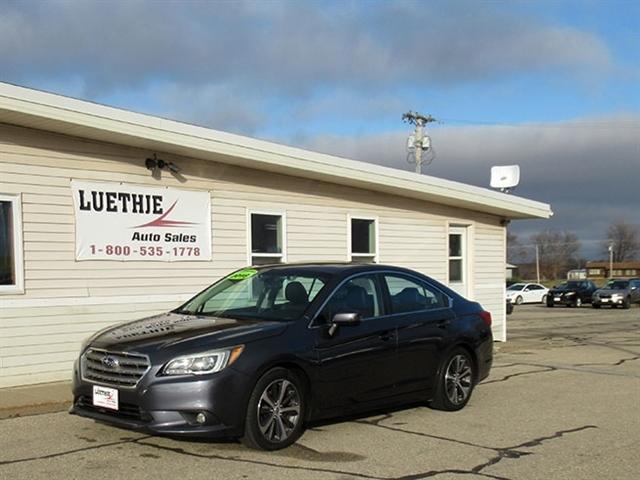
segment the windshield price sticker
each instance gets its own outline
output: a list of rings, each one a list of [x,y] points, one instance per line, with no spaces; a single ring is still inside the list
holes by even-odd
[[[239,271],[238,271],[229,276],[228,279],[234,281],[238,281],[246,279],[251,277],[257,274],[257,270],[253,269],[244,269]]]
[[[75,213],[76,251],[76,260],[155,261],[211,261],[211,212],[209,192],[152,187],[114,183],[87,182],[72,180],[71,185]]]

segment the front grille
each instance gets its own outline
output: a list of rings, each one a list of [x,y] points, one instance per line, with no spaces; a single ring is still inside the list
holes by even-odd
[[[112,352],[100,349],[89,348],[83,355],[81,361],[82,375],[83,379],[92,382],[124,388],[134,388],[150,367],[148,356],[139,354],[123,352]]]
[[[138,405],[120,402],[117,411],[93,405],[92,398],[89,396],[79,396],[76,401],[76,405],[82,408],[91,410],[112,416],[145,422],[151,421],[151,417],[146,412],[142,411]]]

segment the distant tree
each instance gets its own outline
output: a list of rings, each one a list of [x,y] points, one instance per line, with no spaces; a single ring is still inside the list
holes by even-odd
[[[567,271],[579,262],[579,254],[581,246],[577,236],[574,233],[566,231],[561,232],[548,229],[537,234],[531,236],[530,240],[538,249],[541,277],[548,279],[556,279],[565,277]]]
[[[640,252],[640,230],[638,226],[629,223],[620,219],[609,225],[606,236],[607,240],[602,243],[602,251],[607,259],[609,254],[608,249],[611,244],[613,247],[613,261],[618,262],[635,259]]]
[[[513,232],[507,231],[507,262],[512,263],[519,263],[525,261],[527,256],[527,252],[525,247],[520,241],[517,235]]]

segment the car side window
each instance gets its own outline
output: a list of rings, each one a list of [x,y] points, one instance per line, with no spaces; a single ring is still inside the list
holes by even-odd
[[[381,297],[378,289],[376,285],[376,278],[372,275],[362,275],[350,279],[341,286],[334,292],[319,314],[318,318],[321,323],[329,323],[336,313],[359,313],[363,319],[380,316],[382,311],[381,306]]]
[[[385,274],[384,277],[389,293],[391,301],[391,313],[395,314],[400,313],[406,313],[431,309],[442,308],[448,306],[448,301],[444,294],[418,280],[399,275],[389,274]]]

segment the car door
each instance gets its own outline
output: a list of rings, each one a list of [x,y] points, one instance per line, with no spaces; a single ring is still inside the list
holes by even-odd
[[[450,330],[451,322],[455,317],[448,297],[436,288],[421,279],[400,273],[383,273],[390,313],[389,318],[397,327],[398,344],[397,367],[395,371],[395,394],[400,395],[415,392],[424,392],[430,390],[435,383],[440,356]]]
[[[630,283],[630,293],[631,301],[634,302],[640,302],[640,280],[631,280]]]
[[[352,277],[343,282],[324,303],[314,321],[315,335],[315,348],[319,363],[315,393],[321,409],[331,409],[379,399],[391,395],[395,380],[396,356],[396,327],[385,315],[382,291],[379,277],[374,274],[360,274]],[[341,326],[331,336],[328,328],[331,320],[336,313],[354,313],[360,313],[362,317],[361,324],[353,326]]]
[[[522,293],[523,299],[523,303],[530,303],[535,302],[536,292],[533,284],[527,284],[523,290]]]

